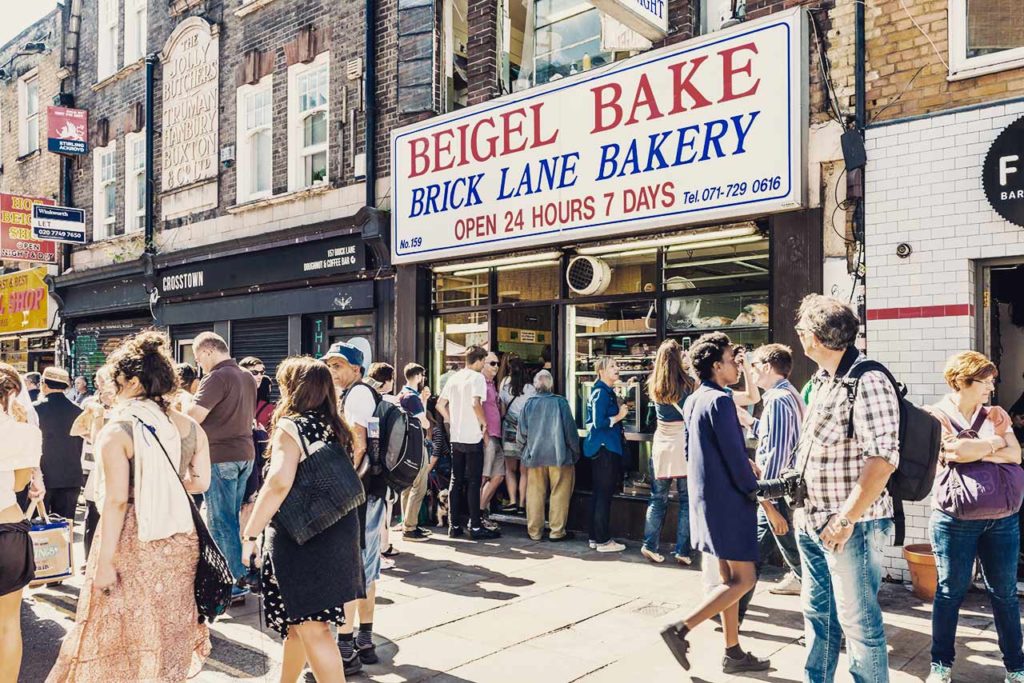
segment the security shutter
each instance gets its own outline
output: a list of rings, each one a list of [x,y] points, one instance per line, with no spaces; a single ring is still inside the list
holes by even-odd
[[[288,354],[288,317],[280,317],[235,321],[231,322],[231,354],[238,362],[248,356],[258,357],[264,362],[268,377],[274,379],[278,365]],[[275,383],[273,396],[277,397],[277,388]]]
[[[129,337],[153,326],[152,319],[145,318],[141,319],[113,320],[76,324],[72,346],[72,376],[83,375],[92,389],[95,372],[106,363],[108,357]]]
[[[213,323],[197,323],[185,325],[176,325],[171,328],[171,337],[175,347],[179,341],[193,339],[201,333],[207,331],[213,331],[214,328]]]

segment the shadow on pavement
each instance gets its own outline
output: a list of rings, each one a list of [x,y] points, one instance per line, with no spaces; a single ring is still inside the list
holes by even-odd
[[[55,621],[48,619],[41,619],[33,612],[31,601],[23,600],[21,608],[21,621],[23,637],[23,657],[19,683],[41,683],[45,679],[57,658],[65,631],[63,627]]]
[[[479,597],[497,600],[510,600],[520,596],[515,593],[488,590],[479,585],[484,582],[519,588],[533,585],[534,581],[509,576],[478,565],[462,564],[455,560],[438,561],[415,557],[413,561],[403,564],[388,572],[388,576],[402,583],[463,596]]]

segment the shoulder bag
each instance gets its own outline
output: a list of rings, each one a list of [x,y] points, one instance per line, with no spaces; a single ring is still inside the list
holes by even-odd
[[[199,616],[198,623],[212,622],[226,611],[230,604],[234,580],[227,560],[215,542],[192,497],[188,492],[178,473],[178,469],[171,460],[154,427],[136,418],[152,435],[160,447],[180,484],[191,508],[193,521],[198,538],[199,555],[194,582],[194,596]]]
[[[274,524],[290,536],[297,544],[302,545],[321,532],[330,527],[366,501],[364,488],[348,454],[337,442],[324,444],[310,455],[306,441],[299,430],[299,440],[306,458],[299,463],[291,489],[273,519]]]
[[[981,520],[998,519],[1018,512],[1024,500],[1024,469],[1015,464],[976,461],[968,463],[947,463],[940,475],[935,495],[935,501],[938,508],[960,520]],[[978,439],[978,433],[988,416],[988,412],[983,406],[971,429],[962,429],[950,415],[946,415],[960,439]]]

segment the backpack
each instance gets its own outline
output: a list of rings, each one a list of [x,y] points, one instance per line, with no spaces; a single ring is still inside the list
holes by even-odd
[[[853,438],[853,403],[860,379],[866,372],[877,371],[884,373],[895,390],[899,407],[899,465],[890,478],[886,487],[893,499],[896,531],[896,546],[902,546],[905,538],[905,518],[902,501],[922,501],[930,495],[933,487],[942,444],[941,424],[936,418],[906,398],[907,388],[896,380],[887,368],[877,361],[866,360],[855,364],[846,376],[850,407],[847,436]]]
[[[400,493],[411,486],[419,474],[424,461],[424,438],[422,428],[418,420],[410,419],[408,413],[399,406],[383,399],[379,392],[370,385],[360,382],[349,389],[346,393],[342,405],[347,399],[352,388],[360,384],[367,387],[372,393],[376,406],[372,417],[378,420],[379,435],[375,438],[368,438],[366,457],[369,459],[369,476],[380,479],[395,492]]]

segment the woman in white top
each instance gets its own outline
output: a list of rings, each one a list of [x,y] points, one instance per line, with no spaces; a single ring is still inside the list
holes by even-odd
[[[157,332],[144,332],[122,343],[108,360],[117,395],[116,406],[95,442],[98,472],[97,503],[101,516],[79,600],[75,625],[64,641],[57,661],[46,680],[50,683],[134,681],[182,681],[198,672],[210,650],[208,626],[199,623],[193,589],[200,550],[190,502],[181,482],[192,492],[203,492],[210,483],[209,451],[206,436],[193,419],[168,408],[167,399],[177,388],[177,379],[166,349],[167,339]]]
[[[29,483],[34,469],[38,467],[41,455],[41,433],[38,426],[28,423],[25,411],[16,398],[22,390],[22,383],[16,370],[8,364],[0,363],[0,681],[18,681],[22,652],[22,640],[20,628],[20,608],[23,588],[33,579],[35,568],[32,544],[28,534],[30,526],[16,501],[15,492],[24,489]]]

